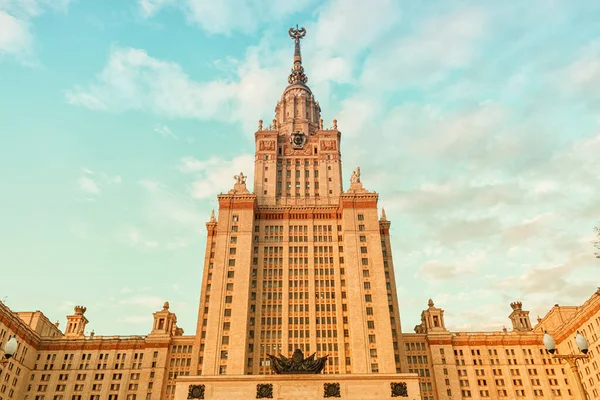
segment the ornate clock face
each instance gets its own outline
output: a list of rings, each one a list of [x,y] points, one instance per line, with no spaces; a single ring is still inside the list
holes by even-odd
[[[302,149],[307,140],[306,137],[303,132],[293,132],[290,141],[294,149]]]

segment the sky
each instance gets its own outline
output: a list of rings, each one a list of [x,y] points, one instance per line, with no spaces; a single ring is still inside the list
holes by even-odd
[[[534,322],[555,304],[580,305],[593,294],[600,280],[600,261],[594,257],[594,227],[600,223],[600,4],[596,1],[531,0],[526,2],[358,0],[219,0],[0,0],[0,263],[3,275],[0,299],[15,311],[40,310],[63,328],[76,303],[87,306],[88,330],[100,335],[148,334],[153,315],[167,299],[187,335],[195,332],[208,220],[218,194],[232,188],[232,176],[241,170],[252,179],[254,139],[258,119],[271,120],[292,66],[293,44],[286,31],[297,24],[308,29],[301,46],[308,83],[320,103],[326,128],[336,118],[341,131],[344,185],[355,167],[360,165],[364,187],[377,193],[392,225],[391,232],[403,331],[412,332],[429,298],[444,310],[448,329],[484,331],[509,327],[510,302],[520,299]]]

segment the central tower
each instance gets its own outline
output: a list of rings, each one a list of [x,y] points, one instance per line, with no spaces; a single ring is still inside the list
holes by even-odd
[[[302,63],[300,42],[306,33],[304,28],[288,30],[295,43],[293,65],[288,84],[275,108],[275,118],[268,127],[260,121],[255,137],[256,145],[253,193],[248,190],[244,173],[236,174],[233,189],[219,196],[218,221],[213,212],[207,226],[208,234],[196,338],[194,351],[198,375],[254,375],[271,373],[269,354],[289,356],[297,349],[320,356],[330,355],[323,373],[336,374],[393,373],[406,371],[389,235],[389,224],[383,211],[380,219],[377,207],[378,195],[363,188],[358,168],[352,173],[349,190],[343,191],[340,150],[340,135],[335,119],[331,128],[324,129],[319,104],[308,86]]]
[[[306,206],[338,204],[342,188],[340,145],[340,135],[335,119],[330,129],[324,129],[320,106],[307,84],[308,79],[304,72],[299,41],[306,35],[306,29],[289,29],[289,36],[295,40],[295,50],[292,71],[288,78],[288,84],[275,108],[275,119],[266,128],[261,120],[255,135],[256,146],[254,180],[254,190],[259,205],[269,206],[280,205],[292,206],[297,205]]]

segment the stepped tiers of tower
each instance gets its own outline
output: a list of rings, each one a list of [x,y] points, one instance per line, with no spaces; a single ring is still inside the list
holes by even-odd
[[[370,171],[355,168],[344,189],[341,164],[341,133],[335,120],[330,128],[324,128],[319,104],[307,84],[299,45],[307,30],[295,27],[289,33],[295,44],[292,70],[270,126],[258,125],[253,186],[243,171],[222,185],[227,192],[218,196],[218,210],[209,217],[196,331],[186,336],[168,302],[153,315],[153,323],[147,336],[113,337],[87,332],[86,307],[76,306],[63,332],[40,312],[14,313],[0,302],[0,346],[15,335],[20,346],[8,363],[0,365],[0,399],[55,400],[290,399],[304,400],[330,398],[365,400],[401,398],[410,400],[489,399],[579,399],[571,372],[548,354],[542,344],[543,330],[554,335],[559,353],[573,350],[573,332],[579,330],[590,339],[590,357],[580,369],[585,385],[593,399],[599,396],[600,291],[579,307],[555,307],[533,327],[521,301],[511,303],[511,327],[498,332],[451,333],[446,327],[444,312],[430,300],[412,334],[402,331],[389,229],[391,224],[383,210],[378,209],[378,194],[367,189]]]

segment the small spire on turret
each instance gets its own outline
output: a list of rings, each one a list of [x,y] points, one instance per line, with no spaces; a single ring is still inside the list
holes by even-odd
[[[382,212],[380,220],[383,221],[387,221],[386,213],[384,208],[382,206]]]
[[[208,222],[216,222],[215,214],[214,209],[211,212],[210,221]]]

